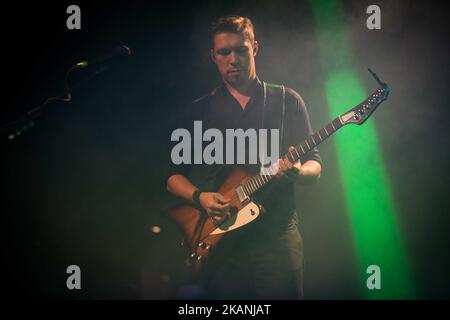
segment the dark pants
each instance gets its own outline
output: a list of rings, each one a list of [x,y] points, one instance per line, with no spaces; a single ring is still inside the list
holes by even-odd
[[[272,227],[268,224],[257,226],[248,232],[231,239],[226,243],[228,239],[224,239],[225,244],[211,260],[201,281],[202,287],[205,291],[205,298],[214,299],[299,299],[303,298],[303,243],[298,228],[296,218],[283,227]]]

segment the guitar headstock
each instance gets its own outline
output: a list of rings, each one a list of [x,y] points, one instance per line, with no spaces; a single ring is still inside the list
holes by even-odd
[[[382,102],[388,98],[390,91],[390,89],[386,83],[380,80],[376,74],[369,68],[369,71],[381,86],[364,101],[355,107],[340,116],[343,125],[352,123],[359,125],[363,124],[372,114]]]
[[[386,85],[386,87],[377,89],[368,99],[361,103],[344,114],[340,116],[343,124],[349,124],[351,123],[359,125],[363,124],[372,114],[381,103],[388,98],[389,93],[389,89]]]

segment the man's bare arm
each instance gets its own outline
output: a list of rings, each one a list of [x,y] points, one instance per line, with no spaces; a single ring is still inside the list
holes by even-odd
[[[278,164],[279,164],[277,175],[279,177],[286,175],[288,179],[289,179],[293,182],[301,184],[309,184],[316,181],[320,178],[322,168],[320,163],[314,160],[310,160],[306,162],[302,165],[300,160],[293,164],[286,158],[279,160]]]
[[[183,199],[190,201],[192,200],[192,196],[193,194],[198,188],[191,183],[185,176],[177,174],[170,176],[167,181],[167,190],[171,193]]]
[[[314,160],[309,160],[302,165],[298,162],[294,164],[294,167],[298,170],[297,174],[298,178],[297,182],[301,184],[308,184],[314,182],[320,178],[321,172],[321,164],[318,162]]]
[[[191,183],[185,176],[176,174],[169,177],[167,183],[167,190],[173,194],[186,200],[191,201],[193,200],[193,194],[198,188]],[[201,206],[205,209],[208,214],[219,214],[224,211],[228,208],[231,200],[225,197],[219,193],[211,192],[202,192],[199,197],[199,201]]]

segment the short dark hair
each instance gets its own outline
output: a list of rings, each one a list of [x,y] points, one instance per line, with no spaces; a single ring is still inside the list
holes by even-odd
[[[213,47],[214,45],[214,39],[215,35],[225,32],[229,32],[243,35],[246,40],[249,40],[253,46],[255,39],[253,23],[249,18],[235,15],[227,15],[219,18],[211,24],[211,37]]]

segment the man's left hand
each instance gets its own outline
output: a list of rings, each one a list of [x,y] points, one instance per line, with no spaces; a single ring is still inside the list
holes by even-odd
[[[300,181],[303,174],[302,165],[299,159],[295,164],[292,164],[288,159],[284,157],[284,158],[278,160],[278,169],[276,175],[278,178],[285,177],[291,181],[294,182],[298,182]],[[290,153],[294,147],[290,146],[289,148]]]

